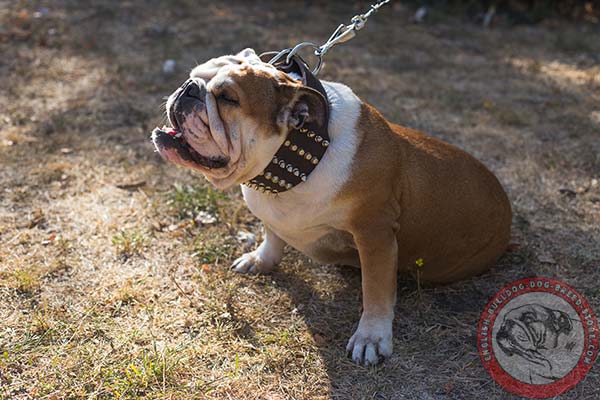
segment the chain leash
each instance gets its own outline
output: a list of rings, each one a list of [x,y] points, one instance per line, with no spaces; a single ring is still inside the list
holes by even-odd
[[[273,64],[278,61],[284,56],[286,56],[286,64],[288,64],[293,56],[301,49],[305,47],[313,47],[315,56],[319,59],[317,65],[311,73],[316,76],[319,73],[323,65],[323,57],[332,47],[338,44],[343,43],[355,37],[357,32],[363,28],[366,24],[368,19],[373,13],[377,12],[380,7],[390,2],[392,0],[379,0],[371,5],[369,10],[365,13],[356,15],[352,17],[350,25],[340,24],[325,43],[320,46],[312,42],[303,42],[298,44],[292,48],[285,49],[276,54],[268,63]]]

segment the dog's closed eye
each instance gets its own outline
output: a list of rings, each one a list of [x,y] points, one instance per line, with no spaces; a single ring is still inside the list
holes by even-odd
[[[240,104],[238,99],[231,94],[227,92],[222,92],[217,96],[217,100],[224,102],[231,105],[238,105]]]

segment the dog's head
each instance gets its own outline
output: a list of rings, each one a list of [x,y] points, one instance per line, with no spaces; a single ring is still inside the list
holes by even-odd
[[[327,105],[319,93],[305,86],[299,81],[261,60],[252,49],[246,49],[236,55],[216,58],[198,66],[191,71],[189,79],[169,97],[166,105],[168,118],[174,130],[174,137],[161,130],[155,130],[152,138],[155,146],[162,157],[175,164],[199,171],[214,185],[222,189],[244,182],[254,177],[264,169],[283,142],[290,129],[298,128],[307,121],[323,119]]]
[[[558,346],[560,335],[569,334],[573,328],[572,322],[567,313],[536,304],[530,304],[513,309],[506,314],[496,337],[498,343],[503,352],[509,356],[517,355],[533,363],[543,365],[549,362],[542,356],[541,351],[553,349]]]

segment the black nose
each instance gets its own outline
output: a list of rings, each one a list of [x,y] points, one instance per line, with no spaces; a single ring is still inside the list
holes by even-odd
[[[187,79],[177,91],[177,95],[171,106],[170,113],[170,117],[174,127],[181,126],[186,114],[194,112],[200,111],[205,107],[206,87],[205,82],[200,79]]]
[[[203,81],[199,81],[191,78],[188,82],[184,90],[184,97],[191,97],[201,101],[205,101],[204,100],[206,93],[206,89]]]

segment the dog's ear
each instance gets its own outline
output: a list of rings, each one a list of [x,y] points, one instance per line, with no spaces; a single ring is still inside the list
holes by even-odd
[[[254,56],[256,56],[256,53],[254,49],[250,48],[246,48],[242,50],[235,56],[243,58],[248,58]]]
[[[280,113],[278,120],[291,129],[299,129],[307,123],[315,123],[318,129],[327,123],[326,119],[327,111],[327,104],[322,94],[311,88],[303,86],[299,87],[293,87],[291,100],[284,106]]]

